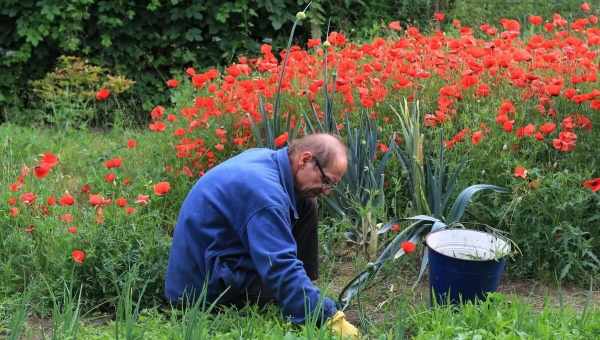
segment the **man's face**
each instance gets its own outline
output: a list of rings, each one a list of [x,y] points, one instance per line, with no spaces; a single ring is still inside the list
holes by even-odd
[[[323,167],[323,163],[316,158],[310,151],[304,151],[297,160],[297,170],[295,174],[295,185],[297,193],[301,196],[311,198],[319,196],[323,194],[328,195],[336,184],[340,181],[346,170],[347,162],[345,158],[337,160],[327,167]]]

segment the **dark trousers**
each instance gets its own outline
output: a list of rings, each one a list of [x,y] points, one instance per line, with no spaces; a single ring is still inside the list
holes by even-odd
[[[312,280],[318,279],[319,266],[318,261],[318,225],[317,202],[315,198],[304,198],[296,197],[299,219],[295,221],[292,227],[292,233],[297,245],[297,254],[298,258],[303,264],[308,277]],[[259,276],[257,274],[252,277],[245,290],[241,292],[237,291],[228,291],[219,299],[218,303],[224,305],[232,305],[240,307],[249,303],[254,303],[263,306],[274,301],[274,297],[269,288],[263,286]]]

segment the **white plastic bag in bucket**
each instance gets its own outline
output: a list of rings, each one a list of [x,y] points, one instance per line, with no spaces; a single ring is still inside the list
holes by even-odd
[[[500,237],[489,233],[479,231],[463,229],[446,229],[431,233],[426,238],[426,243],[429,248],[441,254],[451,257],[464,260],[483,261],[498,260],[509,254],[511,250],[510,244]]]

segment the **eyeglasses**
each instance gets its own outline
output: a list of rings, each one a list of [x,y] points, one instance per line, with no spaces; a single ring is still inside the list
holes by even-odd
[[[336,186],[338,184],[332,180],[324,173],[323,169],[320,164],[320,163],[317,158],[314,158],[315,163],[321,174],[321,180],[324,188],[330,189]]]

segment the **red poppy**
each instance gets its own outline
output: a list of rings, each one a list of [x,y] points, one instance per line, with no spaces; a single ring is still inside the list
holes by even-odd
[[[15,207],[12,207],[8,210],[10,211],[9,213],[11,217],[15,217],[18,216],[19,212],[19,209]]]
[[[524,179],[527,177],[527,172],[529,172],[525,168],[521,166],[517,166],[514,170],[514,176],[517,177]]]
[[[121,167],[122,163],[122,159],[117,157],[117,158],[110,159],[106,161],[105,162],[105,167],[108,169]]]
[[[81,192],[84,193],[89,193],[91,191],[91,187],[90,184],[84,184],[81,188]]]
[[[540,16],[539,16],[532,15],[528,17],[528,19],[529,23],[535,26],[536,26],[540,25],[543,21],[542,17]]]
[[[51,168],[55,166],[59,163],[59,161],[58,157],[54,154],[50,152],[47,152],[43,154],[41,159],[40,162],[43,165],[45,165]]]
[[[12,192],[19,192],[23,185],[23,183],[19,181],[18,182],[12,183],[9,186],[9,190]]]
[[[416,244],[410,241],[403,241],[401,244],[401,246],[405,253],[411,253],[415,251],[416,249]]]
[[[104,88],[101,88],[96,94],[96,100],[100,101],[104,101],[108,99],[110,95],[110,91],[108,89]]]
[[[433,16],[435,21],[442,22],[445,18],[445,14],[442,12],[435,12]]]
[[[279,148],[283,147],[286,144],[288,140],[288,132],[285,132],[275,138],[274,142],[276,147]]]
[[[227,131],[225,129],[221,128],[217,128],[216,130],[215,128],[215,135],[219,138],[221,139],[226,138]]]
[[[175,136],[180,137],[185,135],[186,134],[186,130],[183,128],[179,128],[177,129],[173,132],[174,137]]]
[[[171,188],[169,182],[160,182],[154,185],[154,193],[158,196],[162,196],[169,192]]]
[[[556,124],[552,122],[547,122],[540,125],[539,130],[542,134],[547,135],[551,133],[555,130],[556,126]]]
[[[70,223],[73,222],[73,218],[72,214],[68,213],[66,213],[60,216],[60,220],[66,223]]]
[[[133,214],[135,212],[135,208],[131,207],[126,207],[125,210],[126,214],[129,215]]]
[[[310,48],[312,48],[320,45],[321,44],[321,40],[319,39],[308,39],[307,43],[307,47]]]
[[[471,141],[473,145],[476,145],[480,143],[483,138],[483,131],[474,131],[471,137]]]
[[[600,191],[600,177],[592,179],[590,179],[583,182],[583,186],[591,190],[594,192]]]
[[[336,32],[335,31],[330,33],[327,40],[331,45],[336,46],[341,46],[345,44],[346,42],[346,38],[342,33]]]
[[[389,29],[397,31],[401,31],[401,26],[399,21],[393,21],[389,23],[388,26]]]
[[[378,150],[382,153],[386,153],[389,149],[389,148],[386,144],[382,143],[379,143],[378,146]]]
[[[575,118],[577,126],[586,130],[589,131],[592,129],[592,123],[590,119],[586,116],[582,114],[578,114]]]
[[[561,91],[562,87],[561,85],[550,84],[550,85],[545,86],[545,90],[547,95],[552,96],[559,96]]]
[[[119,207],[125,207],[127,204],[127,200],[125,198],[121,197],[120,197],[116,199],[115,202]]]
[[[545,140],[544,139],[544,135],[540,132],[536,132],[534,136],[536,140],[541,141]]]
[[[61,206],[69,206],[73,205],[75,201],[73,196],[71,195],[67,192],[60,198],[59,202]]]
[[[486,97],[490,94],[490,90],[488,85],[484,84],[480,84],[476,91],[476,95],[480,97]]]
[[[591,8],[592,7],[588,4],[590,3],[585,2],[583,3],[582,3],[580,7],[582,11],[587,12],[589,12]]]
[[[75,226],[69,226],[71,227],[67,227],[69,228],[67,229],[69,233],[74,234],[78,233],[77,232],[77,227]]]
[[[527,136],[533,136],[536,130],[536,129],[535,125],[531,124],[529,124],[525,126],[518,129],[517,132],[517,137],[521,138]]]
[[[93,206],[97,207],[105,205],[110,203],[112,201],[109,199],[105,199],[102,195],[98,194],[94,194],[89,196],[89,203]]]
[[[575,133],[568,131],[561,131],[558,138],[553,139],[552,143],[554,148],[562,152],[567,152],[571,151],[575,148],[577,137]]]
[[[144,205],[148,203],[149,201],[149,195],[147,195],[139,194],[135,202],[136,203]]]
[[[110,183],[114,183],[113,182],[116,178],[116,174],[111,172],[111,173],[106,174],[104,178],[106,182]]]
[[[30,192],[24,192],[20,197],[21,201],[25,204],[29,205],[35,202],[35,201],[37,197],[34,193]]]
[[[167,87],[172,88],[176,88],[178,86],[179,82],[178,80],[174,79],[170,79],[166,81],[166,83]]]
[[[150,124],[149,125],[149,129],[152,131],[157,132],[161,132],[165,130],[166,129],[166,125],[162,122],[161,121],[157,121]]]
[[[86,257],[86,253],[84,251],[80,250],[73,250],[71,254],[73,261],[82,265]]]
[[[137,141],[133,139],[128,139],[127,144],[127,148],[132,149],[136,147],[137,145]]]
[[[9,206],[13,206],[16,205],[17,201],[16,197],[9,197],[7,201],[7,203]]]
[[[223,151],[224,149],[224,145],[219,143],[220,144],[216,144],[215,147],[215,149],[218,151]]]
[[[155,107],[154,107],[150,113],[152,119],[155,120],[161,119],[165,112],[165,108],[163,106],[159,105]]]
[[[50,170],[50,168],[47,164],[43,163],[41,165],[34,167],[34,174],[36,178],[41,179],[47,176]]]

